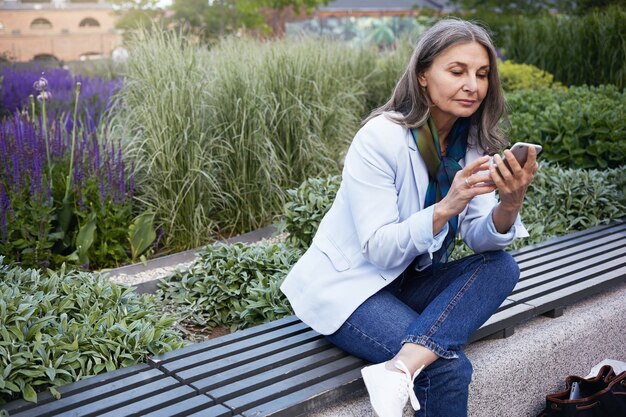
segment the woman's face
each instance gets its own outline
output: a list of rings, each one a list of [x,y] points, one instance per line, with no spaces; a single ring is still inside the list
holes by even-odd
[[[435,58],[431,66],[423,73],[418,76],[418,80],[421,86],[426,88],[429,97],[434,106],[431,110],[434,119],[447,120],[470,116],[477,111],[488,91],[488,74],[490,70],[488,53],[482,45],[476,42],[469,42],[451,46]]]

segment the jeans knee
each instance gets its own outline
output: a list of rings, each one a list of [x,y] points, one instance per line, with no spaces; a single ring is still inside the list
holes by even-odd
[[[484,254],[487,261],[497,274],[492,274],[498,277],[499,280],[504,280],[509,283],[510,290],[514,288],[518,281],[520,276],[520,270],[518,265],[514,258],[508,253],[502,250],[495,251]]]

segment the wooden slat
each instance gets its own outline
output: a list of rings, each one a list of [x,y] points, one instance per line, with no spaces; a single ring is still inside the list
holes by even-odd
[[[143,413],[141,417],[185,417],[204,410],[208,413],[210,408],[213,407],[222,411],[226,408],[220,405],[216,405],[214,400],[205,395],[197,395],[185,400],[177,402],[173,404],[148,413]]]
[[[232,409],[237,413],[285,396],[299,390],[352,370],[360,369],[365,362],[352,356],[346,356],[346,357],[300,374],[289,377],[277,382],[263,387],[257,390],[247,393],[224,402],[224,405]],[[211,392],[207,393],[211,396]]]
[[[232,411],[226,407],[222,405],[217,405],[208,409],[199,411],[189,415],[186,417],[228,417],[233,416]],[[240,417],[239,415],[234,417]]]
[[[139,364],[89,377],[73,383],[62,386],[57,388],[63,399],[67,398],[73,395],[107,384],[147,371],[154,369],[146,364]],[[49,403],[59,401],[47,391],[38,393],[37,404],[23,400],[17,400],[9,403],[2,406],[2,409],[8,412],[12,416],[27,410],[41,407]],[[150,375],[159,377],[163,376],[162,372],[157,371]],[[132,381],[127,380],[130,385]]]
[[[540,256],[552,253],[594,240],[603,238],[614,233],[620,233],[626,230],[626,222],[620,222],[608,225],[604,225],[573,233],[561,236],[555,237],[546,241],[531,245],[526,246],[517,250],[511,252],[514,258],[521,263],[538,255]]]
[[[543,276],[536,277],[525,281],[521,281],[516,288],[508,298],[520,302],[525,302],[575,284],[582,281],[591,279],[599,275],[612,273],[614,270],[618,274],[617,278],[621,275],[626,274],[626,257],[615,258],[608,257],[602,261],[592,266],[583,268],[578,265],[569,266],[561,270],[551,272]]]
[[[283,417],[306,416],[313,410],[317,409],[329,403],[343,398],[345,395],[357,392],[361,392],[365,390],[360,371],[360,368],[349,371],[325,380],[291,393],[285,395],[279,398],[265,403],[259,404],[248,410],[244,410],[241,414],[246,417],[258,417],[263,416],[270,417]]]
[[[207,350],[201,351],[192,356],[185,356],[179,359],[172,357],[169,361],[159,364],[160,368],[169,373],[176,373],[220,359],[235,356],[233,355],[244,354],[254,348],[259,347],[292,337],[297,337],[304,334],[301,339],[309,339],[320,336],[311,333],[311,329],[301,321],[291,326],[260,334],[254,338],[246,338],[242,340],[237,340],[232,343]]]
[[[549,292],[541,296],[526,301],[526,304],[534,306],[535,315],[542,314],[553,309],[574,303],[581,299],[595,294],[601,291],[612,287],[617,283],[626,282],[626,267],[619,270],[612,270],[604,274],[599,275],[591,279],[584,280],[572,285]]]
[[[473,342],[490,336],[506,329],[506,334],[510,335],[513,333],[515,326],[535,316],[535,310],[533,306],[522,303],[509,303],[508,308],[501,310],[493,315],[475,332],[471,335],[469,342]]]
[[[180,382],[170,377],[166,377],[159,380],[131,389],[123,391],[113,395],[109,395],[96,401],[91,401],[79,407],[73,407],[70,409],[66,409],[59,413],[51,414],[55,416],[72,417],[92,417],[99,416],[105,413],[145,399],[149,397],[162,395],[167,396],[168,391],[170,391],[181,386]],[[186,387],[189,391],[194,391],[190,388]]]
[[[600,250],[599,253],[593,252],[595,255],[589,258],[576,257],[572,258],[568,257],[563,259],[563,263],[560,265],[554,262],[546,264],[545,270],[524,271],[521,275],[520,280],[513,290],[513,294],[519,293],[541,284],[577,272],[582,272],[581,279],[585,277],[584,272],[588,269],[617,260],[618,262],[612,268],[619,268],[620,263],[626,263],[624,255],[625,248],[616,248],[614,249],[608,249]],[[579,262],[571,262],[576,258]],[[594,275],[589,274],[590,278]]]
[[[186,385],[182,385],[170,390],[161,392],[147,392],[144,397],[139,396],[130,403],[122,407],[116,408],[108,412],[96,414],[99,417],[129,417],[142,416],[147,413],[172,405],[178,407],[180,402],[191,398],[197,395],[196,391]]]
[[[597,251],[603,248],[605,250],[614,247],[625,247],[626,230],[620,234],[613,234],[604,238],[601,240],[595,240],[561,250],[557,252],[545,253],[537,256],[524,262],[517,262],[521,270],[525,271],[552,261],[558,261],[563,258],[568,257],[577,257],[578,261],[582,257],[587,257],[591,255],[587,253],[592,250]]]
[[[289,316],[272,322],[242,330],[204,342],[190,345],[189,346],[149,358],[150,363],[154,364],[155,366],[175,360],[181,359],[185,357],[192,356],[204,351],[214,349],[247,339],[251,339],[270,332],[292,326],[300,326],[301,322],[296,316]]]
[[[324,339],[318,339],[313,341],[296,346],[288,350],[280,352],[263,357],[259,357],[250,362],[244,361],[239,362],[237,367],[223,371],[215,372],[215,369],[204,369],[204,373],[198,375],[202,378],[189,382],[194,388],[203,393],[215,388],[226,385],[246,377],[260,373],[274,368],[298,359],[303,358],[328,349],[332,347],[330,343]],[[182,379],[182,377],[177,375],[177,377]]]
[[[345,352],[337,348],[331,348],[303,358],[298,359],[280,366],[242,378],[209,391],[209,395],[218,402],[224,403],[233,398],[242,396],[260,389],[267,386],[298,375],[323,366],[328,363],[338,361],[348,356]]]
[[[68,413],[72,410],[85,405],[89,405],[107,398],[118,393],[126,393],[127,390],[152,384],[161,384],[164,379],[168,377],[162,372],[156,369],[150,368],[145,371],[133,374],[125,378],[117,379],[111,382],[103,379],[101,384],[93,385],[89,385],[86,389],[77,391],[75,389],[71,395],[66,394],[59,400],[48,402],[44,404],[38,404],[36,408],[36,415],[40,417],[44,417]],[[32,417],[34,412],[32,408],[20,412],[11,414],[12,417]]]

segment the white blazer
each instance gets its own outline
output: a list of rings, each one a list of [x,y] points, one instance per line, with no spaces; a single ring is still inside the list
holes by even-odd
[[[311,246],[291,270],[281,286],[298,317],[321,335],[334,333],[361,303],[393,281],[418,255],[428,260],[441,245],[448,225],[435,237],[432,232],[433,205],[424,209],[425,194],[429,183],[427,168],[418,150],[410,130],[392,121],[383,114],[367,122],[357,133],[347,153],[342,174],[342,182],[332,206],[321,222]],[[495,193],[475,197],[459,217],[459,228],[461,235],[470,248],[476,252],[503,249],[515,238],[529,235],[519,219],[508,233],[502,235],[495,233],[490,213],[497,204]],[[460,162],[461,166],[484,155],[471,137],[465,157]]]

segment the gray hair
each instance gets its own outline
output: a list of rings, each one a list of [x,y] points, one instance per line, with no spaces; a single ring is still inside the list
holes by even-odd
[[[424,125],[430,115],[431,102],[425,89],[418,82],[418,76],[430,68],[435,58],[450,47],[462,43],[477,42],[485,48],[489,57],[488,89],[487,94],[478,110],[470,118],[470,131],[476,134],[479,146],[489,153],[495,153],[507,146],[509,142],[499,125],[501,119],[507,120],[505,101],[498,74],[495,48],[487,31],[482,27],[474,23],[454,18],[447,18],[441,20],[423,34],[414,50],[404,73],[396,85],[392,95],[387,103],[373,111],[363,122],[364,124],[371,119],[385,112],[397,112],[389,117],[395,122],[409,128],[415,128]]]

